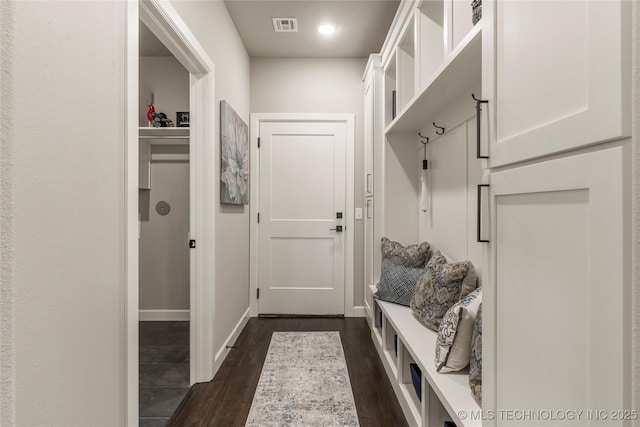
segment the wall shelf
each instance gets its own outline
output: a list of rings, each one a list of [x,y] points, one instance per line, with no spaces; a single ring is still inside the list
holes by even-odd
[[[147,141],[155,145],[165,144],[170,145],[188,145],[189,143],[190,127],[167,127],[163,128],[145,127],[139,127],[139,141]]]
[[[385,130],[385,134],[392,134],[404,132],[416,132],[420,130],[431,116],[462,96],[470,96],[469,89],[480,82],[481,76],[481,54],[482,40],[481,33],[482,21],[474,27],[440,66],[436,71],[431,81],[417,94],[406,105],[389,124]]]

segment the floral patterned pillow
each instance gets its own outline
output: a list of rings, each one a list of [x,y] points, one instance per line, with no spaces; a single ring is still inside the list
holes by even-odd
[[[480,304],[477,315],[472,339],[469,378],[469,384],[473,395],[477,403],[482,407],[482,304]]]
[[[444,315],[447,310],[477,287],[477,277],[470,261],[459,262],[448,264],[445,257],[438,251],[428,262],[416,285],[415,291],[410,305],[414,314],[430,329],[437,331]]]
[[[439,327],[436,346],[435,364],[438,372],[443,373],[457,371],[464,369],[470,363],[471,344],[477,313],[482,300],[481,288],[478,288],[463,298],[446,312]]]
[[[382,256],[397,265],[414,268],[423,268],[425,265],[431,254],[429,243],[425,242],[418,245],[410,245],[405,247],[400,243],[392,241],[385,237],[383,237],[381,242]]]

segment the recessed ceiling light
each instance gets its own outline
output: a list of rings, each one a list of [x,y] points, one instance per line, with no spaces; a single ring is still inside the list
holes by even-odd
[[[318,28],[318,30],[321,34],[326,35],[331,35],[336,31],[336,27],[334,24],[328,23],[324,23],[326,24],[321,24]]]

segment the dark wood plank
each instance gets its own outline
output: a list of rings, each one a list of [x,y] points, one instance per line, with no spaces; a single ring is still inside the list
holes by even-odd
[[[169,427],[204,426],[244,426],[248,415],[273,331],[315,331],[336,330],[340,332],[360,424],[364,427],[389,426],[407,426],[406,422],[370,336],[370,330],[364,318],[251,318],[228,356],[211,382],[194,385],[184,399],[169,422]]]

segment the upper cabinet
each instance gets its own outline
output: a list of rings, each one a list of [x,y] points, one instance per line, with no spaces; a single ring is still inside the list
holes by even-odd
[[[404,15],[405,23],[397,26],[397,34],[392,38],[395,47],[386,57],[384,70],[385,80],[385,133],[390,134],[418,131],[445,107],[464,97],[469,97],[471,104],[471,89],[480,87],[481,73],[481,32],[482,20],[474,26],[472,19],[472,11],[471,2],[466,0],[425,0],[403,3],[401,7],[407,8],[408,12]]]
[[[493,71],[483,82],[493,119],[491,128],[494,134],[490,138],[490,167],[500,166],[615,139],[630,135],[629,111],[630,107],[631,1],[585,1],[506,1],[486,2],[483,13],[494,13],[495,25],[485,35],[486,52],[495,52],[485,63]]]

